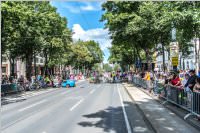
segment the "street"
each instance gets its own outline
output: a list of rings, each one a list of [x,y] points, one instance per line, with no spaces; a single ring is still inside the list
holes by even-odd
[[[143,120],[141,115],[137,113],[137,109],[132,106],[129,98],[121,84],[90,84],[85,81],[78,85],[74,88],[61,88],[54,91],[48,92],[41,95],[34,96],[22,101],[2,106],[2,110],[1,111],[2,115],[1,119],[2,131],[4,133],[78,133],[82,132],[87,133],[130,133],[131,131],[129,121],[127,118],[127,112],[131,119],[131,111],[135,120],[140,119],[139,123],[135,121],[131,122],[137,126],[135,131],[141,131],[146,132],[148,128]],[[123,108],[123,104],[125,104],[125,108]],[[123,102],[120,101],[123,99]]]

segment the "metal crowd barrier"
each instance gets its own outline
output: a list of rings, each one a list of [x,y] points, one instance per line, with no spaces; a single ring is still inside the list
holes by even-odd
[[[159,96],[166,100],[163,104],[164,104],[167,102],[173,103],[174,104],[186,110],[190,113],[185,116],[184,119],[186,119],[191,115],[193,115],[200,116],[200,92],[192,92],[191,90],[187,90],[182,87],[177,87],[169,85],[164,85],[156,81],[154,82],[153,83],[153,90],[155,94],[159,94]],[[134,84],[142,87],[146,89],[147,87],[147,81],[139,77],[133,77],[133,82]]]
[[[19,91],[19,86],[15,83],[11,83],[13,84],[2,84],[1,87],[1,95],[5,95],[11,93],[16,93],[21,91],[20,89]]]

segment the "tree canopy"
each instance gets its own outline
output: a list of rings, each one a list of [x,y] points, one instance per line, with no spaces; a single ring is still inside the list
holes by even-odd
[[[180,41],[181,48],[190,46],[183,42],[183,38],[187,42],[191,41],[191,39],[199,37],[199,26],[200,4],[197,2],[134,2],[116,1],[118,2],[110,1],[106,1],[102,6],[104,13],[102,16],[101,21],[105,21],[105,28],[108,28],[111,35],[112,43],[112,48],[110,48],[111,54],[110,58],[109,58],[111,62],[117,62],[121,64],[130,64],[142,59],[143,53],[145,53],[145,60],[147,63],[153,61],[153,52],[161,50],[164,59],[164,50],[169,50],[169,43],[172,41]],[[176,28],[177,34],[178,35],[177,40],[171,40],[171,32],[173,27]],[[158,49],[157,46],[159,43],[162,45],[162,49]],[[188,53],[188,51],[183,50],[184,54]]]

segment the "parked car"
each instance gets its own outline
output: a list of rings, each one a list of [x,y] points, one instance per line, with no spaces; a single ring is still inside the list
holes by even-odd
[[[76,86],[75,81],[75,80],[68,79],[68,80],[63,81],[61,85],[63,87],[75,87]]]

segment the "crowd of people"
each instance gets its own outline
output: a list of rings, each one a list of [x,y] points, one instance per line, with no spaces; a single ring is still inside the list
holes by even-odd
[[[71,74],[67,76],[63,76],[58,74],[59,75],[42,75],[38,74],[37,76],[32,76],[30,80],[29,80],[25,77],[22,75],[18,78],[15,76],[5,76],[7,75],[2,76],[2,85],[9,84],[17,84],[23,87],[25,91],[26,90],[33,90],[41,88],[54,87],[60,87],[62,82],[67,79],[71,79],[75,80],[84,79],[83,73],[82,75],[81,73],[76,75],[75,74]]]
[[[134,73],[134,76],[142,78],[147,81],[147,87],[149,90],[149,92],[151,92],[153,87],[158,83],[165,85],[169,85],[174,86],[178,88],[182,88],[187,90],[198,92],[200,92],[200,74],[196,74],[195,70],[182,70],[178,71],[165,72],[154,72],[150,71],[138,72]],[[198,72],[200,73],[200,71]]]

